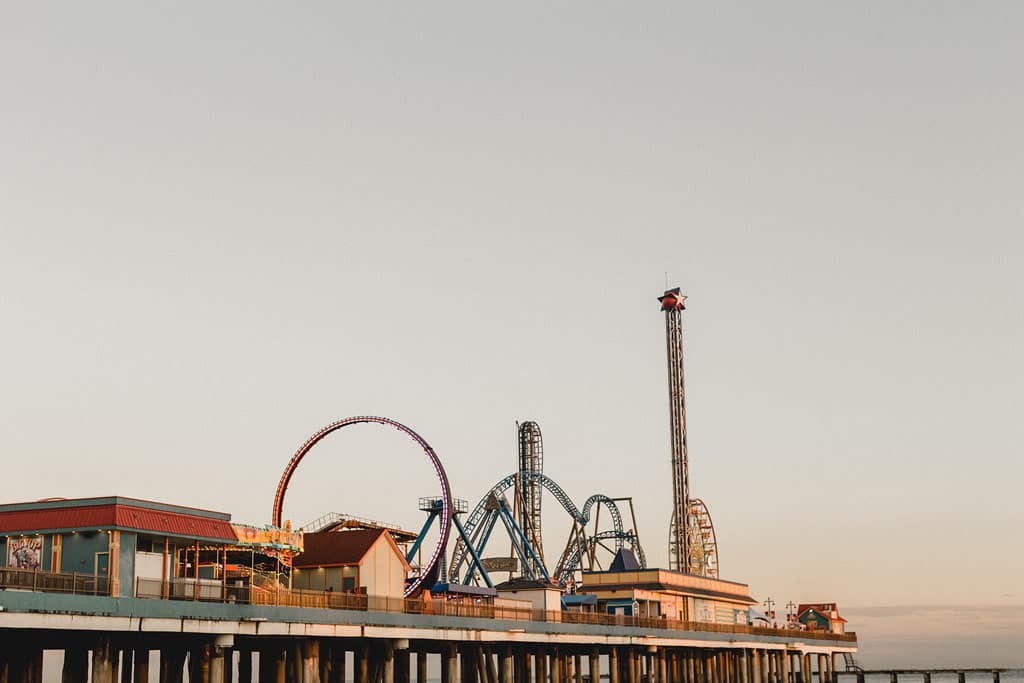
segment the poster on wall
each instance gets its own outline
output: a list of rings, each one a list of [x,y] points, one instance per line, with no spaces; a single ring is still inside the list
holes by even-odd
[[[713,603],[702,600],[695,600],[695,609],[697,621],[712,623],[715,623],[715,612]]]
[[[7,566],[12,568],[31,569],[37,570],[42,568],[43,536],[23,538],[8,538]]]

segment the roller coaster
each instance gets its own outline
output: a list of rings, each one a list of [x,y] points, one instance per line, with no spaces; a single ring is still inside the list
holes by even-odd
[[[448,582],[468,585],[482,580],[491,583],[482,568],[487,566],[512,573],[517,567],[522,578],[551,581],[564,586],[578,579],[577,574],[584,569],[589,571],[602,568],[599,556],[599,549],[614,554],[628,545],[641,567],[646,567],[646,558],[636,531],[635,516],[632,528],[626,530],[617,501],[628,501],[632,512],[631,498],[614,498],[601,494],[590,495],[579,508],[559,484],[539,470],[537,458],[524,457],[524,450],[535,454],[543,451],[540,427],[534,422],[524,422],[519,426],[520,470],[501,479],[486,492],[462,524],[466,538],[460,537],[456,542],[448,572]],[[570,520],[572,527],[558,563],[550,570],[543,561],[539,517],[541,491],[550,493]],[[483,560],[478,564],[472,557],[482,558],[500,520],[506,529],[512,549],[508,563]],[[607,510],[612,528],[603,530],[599,528],[601,506]],[[512,490],[516,505],[509,505],[505,494]],[[592,520],[594,524],[593,529],[587,529]]]

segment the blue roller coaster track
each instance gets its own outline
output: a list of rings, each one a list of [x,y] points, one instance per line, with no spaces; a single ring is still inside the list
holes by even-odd
[[[566,492],[552,479],[541,473],[525,470],[503,477],[481,499],[463,523],[466,534],[470,538],[471,548],[460,538],[454,550],[448,576],[449,581],[458,583],[462,573],[461,584],[473,583],[477,568],[471,556],[481,556],[499,519],[506,526],[522,566],[523,575],[528,578],[541,578],[565,584],[577,570],[585,555],[592,554],[597,546],[612,540],[615,550],[621,550],[628,542],[642,568],[646,566],[646,559],[635,533],[624,529],[620,510],[613,499],[603,494],[595,494],[586,499],[581,509],[575,505]],[[518,479],[521,484],[529,482],[537,483],[552,494],[574,523],[573,531],[559,564],[553,572],[544,567],[518,527],[510,529],[507,503],[503,499],[503,494],[516,485]],[[595,506],[604,506],[610,515],[613,529],[588,534],[585,530]]]

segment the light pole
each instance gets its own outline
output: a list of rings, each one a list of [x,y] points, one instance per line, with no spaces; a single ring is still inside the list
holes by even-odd
[[[763,603],[766,608],[766,616],[770,619],[774,619],[774,614],[773,616],[772,607],[776,604],[769,596]]]
[[[787,621],[792,623],[795,619],[797,605],[791,601],[786,604],[787,610]]]

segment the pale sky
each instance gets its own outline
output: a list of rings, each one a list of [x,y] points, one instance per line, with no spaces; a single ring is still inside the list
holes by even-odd
[[[0,4],[0,320],[4,368],[0,410],[6,503],[55,496],[127,495],[224,510],[242,522],[267,523],[280,470],[306,437],[334,419],[357,414],[384,414],[417,429],[441,455],[457,496],[474,502],[515,465],[515,420],[534,419],[544,430],[546,470],[579,503],[592,493],[634,497],[640,534],[652,564],[665,564],[671,494],[663,322],[655,299],[668,280],[691,296],[685,317],[691,485],[715,518],[723,577],[749,583],[758,600],[838,601],[865,639],[863,658],[878,667],[899,659],[901,637],[919,644],[921,657],[987,665],[1024,664],[1024,622],[1009,618],[1008,640],[981,663],[976,648],[942,640],[950,619],[982,639],[987,617],[1024,608],[1021,482],[1023,355],[1024,90],[1020,86],[1024,5],[1013,2],[703,3],[303,3],[9,3]],[[416,498],[436,490],[423,457],[398,435],[370,427],[325,441],[296,475],[285,513],[300,524],[330,509],[419,527]],[[566,525],[549,497],[545,522],[548,553],[561,549]]]

